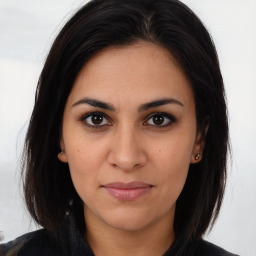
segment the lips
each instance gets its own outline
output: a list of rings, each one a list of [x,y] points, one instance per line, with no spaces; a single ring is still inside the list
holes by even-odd
[[[153,186],[152,185],[137,181],[127,183],[119,182],[110,183],[103,186],[110,195],[115,198],[122,201],[131,201],[136,199],[146,194],[150,191]]]

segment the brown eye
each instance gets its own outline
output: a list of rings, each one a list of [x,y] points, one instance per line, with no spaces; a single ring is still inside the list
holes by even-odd
[[[159,115],[156,115],[152,117],[152,122],[156,125],[162,125],[164,123],[165,119],[163,116]]]
[[[81,120],[84,123],[89,127],[94,128],[99,128],[103,127],[107,125],[111,125],[110,121],[107,119],[103,113],[91,113],[82,117]]]
[[[150,116],[146,122],[143,124],[146,125],[151,126],[159,128],[170,126],[172,123],[176,122],[176,118],[171,115],[167,113],[164,113],[160,112],[162,113],[156,113]]]
[[[92,115],[91,118],[91,122],[96,125],[100,125],[104,120],[104,117],[102,115],[96,114],[94,115]]]

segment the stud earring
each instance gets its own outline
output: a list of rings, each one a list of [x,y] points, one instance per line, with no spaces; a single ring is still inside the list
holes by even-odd
[[[200,154],[198,152],[195,156],[195,160],[199,160],[200,156]]]

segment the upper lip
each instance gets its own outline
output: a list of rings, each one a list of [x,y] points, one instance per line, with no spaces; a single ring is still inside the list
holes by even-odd
[[[104,187],[111,188],[128,189],[141,188],[148,187],[152,187],[152,185],[142,182],[138,181],[134,181],[126,183],[124,182],[117,182],[109,183],[105,185],[104,186]]]

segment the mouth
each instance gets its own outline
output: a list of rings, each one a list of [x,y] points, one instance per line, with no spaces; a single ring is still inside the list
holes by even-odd
[[[137,181],[127,183],[119,182],[110,183],[103,186],[102,187],[113,197],[119,200],[124,201],[131,201],[136,199],[146,194],[152,189],[153,185]]]

